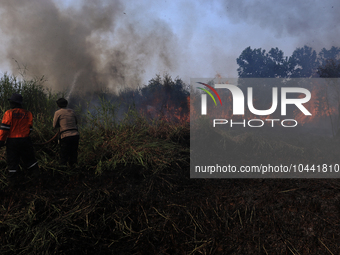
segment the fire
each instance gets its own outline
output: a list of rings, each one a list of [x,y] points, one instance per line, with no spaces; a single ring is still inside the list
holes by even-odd
[[[223,108],[219,105],[215,106],[210,99],[208,102],[208,112],[209,118],[216,119],[232,119],[236,121],[244,119],[248,120],[253,119],[269,120],[270,119],[291,119],[296,121],[300,127],[307,124],[317,127],[330,125],[330,120],[336,123],[335,119],[337,118],[340,107],[340,100],[335,100],[330,96],[337,94],[333,87],[328,86],[315,83],[307,88],[311,93],[311,99],[302,105],[313,115],[306,115],[299,109],[291,104],[291,110],[287,110],[287,116],[281,116],[280,109],[276,110],[273,114],[265,116],[259,116],[252,113],[246,107],[244,115],[233,116],[233,99],[232,94],[228,91],[219,91],[220,96],[223,103]],[[199,96],[192,98],[190,103],[191,105],[191,117],[196,119],[202,114],[193,109],[200,109],[201,100]],[[255,108],[268,109],[271,107],[271,102],[264,103],[262,98],[256,97],[258,98],[253,98]],[[299,94],[298,98],[304,98],[305,94]],[[271,122],[265,121],[266,125],[271,125]]]
[[[146,108],[146,116],[152,119],[157,119],[164,120],[170,122],[178,122],[182,123],[190,121],[190,116],[189,112],[190,106],[190,96],[186,97],[183,102],[179,102],[169,96],[165,99],[161,100],[160,97],[156,97],[151,104],[146,105],[145,110]],[[141,113],[144,113],[143,109]]]
[[[312,96],[310,101],[305,104],[305,107],[311,112],[312,116],[306,116],[300,111],[298,109],[294,110],[294,116],[297,121],[302,125],[309,123],[313,123],[317,124],[327,117],[334,116],[338,114],[337,107],[336,109],[335,104],[330,102],[329,94],[326,86],[318,86],[316,85],[312,87],[311,92]],[[299,98],[303,98],[303,95],[300,95]]]
[[[305,115],[300,109],[296,108],[287,111],[287,116],[281,116],[280,109],[276,110],[273,114],[265,116],[259,116],[252,113],[246,107],[244,115],[233,116],[233,98],[231,93],[227,90],[223,91],[224,90],[219,91],[219,94],[223,103],[223,108],[219,105],[215,106],[211,100],[208,100],[209,118],[222,119],[232,119],[236,121],[255,119],[263,120],[266,126],[271,126],[273,123],[267,120],[273,119],[277,120],[281,119],[291,119],[296,120],[299,126],[308,125],[313,125],[318,126],[322,123],[329,125],[329,120],[338,116],[338,110],[339,102],[337,102],[330,100],[330,94],[335,93],[326,86],[322,86],[315,84],[308,88],[312,95],[311,99],[303,105],[312,115]],[[159,93],[154,95],[154,99],[144,106],[143,113],[152,119],[160,119],[168,121],[183,122],[189,122],[191,118],[196,119],[201,117],[201,99],[200,94],[193,96],[187,96],[181,101],[169,95]],[[255,108],[268,109],[271,107],[271,102],[263,103],[263,99],[256,97],[253,99]],[[302,98],[306,95],[301,94],[297,97]]]

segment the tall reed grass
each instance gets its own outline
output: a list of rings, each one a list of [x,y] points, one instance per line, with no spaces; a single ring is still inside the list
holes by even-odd
[[[79,162],[74,171],[88,173],[89,171],[99,176],[105,171],[113,171],[116,167],[121,165],[125,166],[130,165],[138,166],[142,169],[148,169],[154,171],[158,171],[170,166],[176,162],[185,161],[185,157],[177,157],[182,153],[187,154],[188,150],[178,145],[177,141],[184,140],[181,130],[186,130],[186,136],[189,131],[188,123],[172,123],[162,120],[151,120],[140,111],[133,102],[126,106],[123,114],[118,119],[118,112],[121,105],[116,95],[104,94],[93,94],[90,98],[96,104],[89,104],[88,94],[72,96],[72,102],[79,102],[78,104],[73,103],[79,122],[80,137],[79,156]],[[15,77],[5,74],[0,80],[0,96],[1,102],[0,107],[2,116],[9,107],[8,99],[12,93],[22,93],[24,100],[23,107],[33,113],[34,119],[34,127],[31,137],[35,144],[43,143],[53,136],[56,131],[52,129],[53,114],[57,109],[56,100],[65,94],[61,92],[55,93],[43,86],[44,78],[31,80],[19,80]],[[43,146],[35,146],[36,153],[41,170],[46,173],[59,171],[58,164],[58,145],[54,142]],[[0,165],[5,169],[5,153],[3,149],[0,153]],[[71,174],[73,170],[69,172],[63,174]],[[156,85],[151,87],[154,91]],[[138,89],[134,93],[139,94]],[[3,178],[1,182],[6,183]],[[3,171],[3,176],[7,175]]]
[[[134,232],[126,225],[127,220],[120,209],[115,212],[113,201],[107,195],[111,192],[109,187],[113,182],[124,183],[129,187],[134,182],[152,182],[158,176],[174,172],[183,174],[183,169],[188,167],[189,148],[187,143],[189,134],[189,123],[171,123],[160,119],[152,120],[139,111],[134,104],[125,107],[124,113],[118,119],[119,101],[109,100],[118,96],[100,94],[93,100],[96,104],[89,104],[86,95],[72,97],[73,105],[79,120],[80,141],[78,163],[73,169],[60,168],[58,164],[58,143],[54,142],[44,145],[36,145],[35,149],[41,172],[40,178],[35,179],[30,174],[23,171],[23,177],[17,186],[9,186],[6,169],[5,150],[0,150],[0,197],[4,198],[0,219],[0,230],[1,254],[45,254],[62,253],[67,251],[76,252],[73,245],[79,241],[74,241],[75,235],[81,235],[88,241],[92,242],[89,235],[92,224],[98,224],[103,227],[97,234],[101,235],[107,231],[119,231],[114,235],[117,240],[128,237],[126,231]],[[34,120],[34,127],[31,135],[32,141],[37,144],[44,142],[53,136],[56,131],[52,127],[53,114],[57,109],[56,100],[64,93],[54,93],[43,86],[43,79],[24,81],[6,74],[0,81],[1,116],[9,107],[8,99],[14,92],[23,94],[24,102],[23,107],[32,112]],[[104,197],[95,198],[91,196],[102,196],[90,186],[99,187],[103,185]],[[91,220],[91,212],[105,217],[96,223]],[[86,225],[80,226],[77,222],[83,218],[87,219]],[[109,242],[106,246],[111,246],[116,242],[112,239],[104,242]],[[63,202],[65,195],[73,197],[72,201],[67,199]],[[131,191],[122,191],[120,195],[125,196]],[[107,210],[108,218],[100,211]],[[154,189],[152,185],[148,187],[149,193]],[[72,189],[71,194],[77,193],[76,198],[68,192]],[[65,208],[69,213],[64,213]]]

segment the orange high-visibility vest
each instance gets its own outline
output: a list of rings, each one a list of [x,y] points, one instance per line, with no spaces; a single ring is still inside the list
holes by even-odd
[[[6,141],[6,138],[21,138],[28,137],[29,135],[32,130],[33,124],[33,118],[32,113],[24,109],[20,108],[15,108],[5,112],[2,121],[0,128],[0,141]]]

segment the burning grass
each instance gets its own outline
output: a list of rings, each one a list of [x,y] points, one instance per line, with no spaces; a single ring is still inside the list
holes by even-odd
[[[17,184],[9,184],[5,170],[4,151],[1,152],[0,193],[1,202],[0,213],[0,254],[337,254],[340,249],[339,222],[340,182],[335,179],[189,179],[189,140],[190,135],[188,123],[161,121],[151,121],[133,111],[122,122],[106,126],[98,115],[93,115],[89,120],[97,125],[82,125],[78,167],[71,169],[57,168],[57,143],[35,148],[41,169],[40,179],[25,172]],[[235,145],[238,151],[246,153],[250,162],[255,151],[258,157],[265,156],[269,147],[273,154],[282,151],[282,160],[289,160],[295,153],[300,157],[307,157],[305,151],[317,149],[313,157],[318,153],[333,160],[337,159],[337,140],[310,135],[292,135],[284,140],[273,137],[266,139],[255,133],[238,133],[228,132],[221,135],[225,142]],[[53,135],[50,125],[50,119],[42,114],[36,116],[35,123],[42,128],[31,137],[37,141],[45,140]],[[318,148],[311,148],[310,144],[319,143]],[[240,160],[235,152],[233,161]]]

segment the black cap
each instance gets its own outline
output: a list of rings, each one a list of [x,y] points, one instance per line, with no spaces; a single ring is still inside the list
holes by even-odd
[[[15,93],[13,93],[11,97],[12,98],[7,99],[11,102],[13,102],[21,105],[23,100],[23,99],[22,95]]]
[[[63,98],[60,98],[56,101],[57,105],[61,108],[63,108],[67,107],[68,103],[68,101],[67,100]]]

